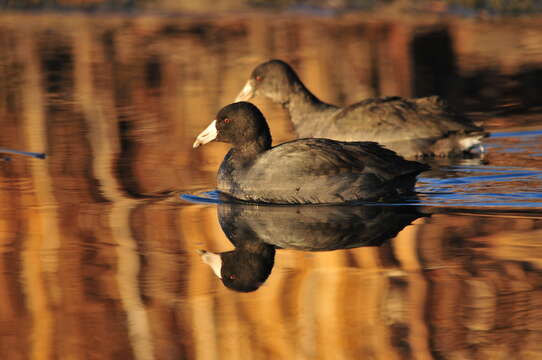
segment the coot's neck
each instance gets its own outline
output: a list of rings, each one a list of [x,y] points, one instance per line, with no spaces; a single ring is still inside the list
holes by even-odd
[[[294,84],[288,100],[288,101],[282,105],[289,111],[290,118],[299,137],[313,137],[315,130],[317,130],[319,126],[326,126],[324,124],[329,117],[339,109],[337,106],[326,103],[320,100],[313,94],[301,83]]]
[[[243,259],[247,262],[257,262],[268,265],[264,267],[270,272],[274,263],[275,251],[275,247],[260,240],[257,235],[251,229],[250,233],[243,233],[242,229],[239,238],[233,238],[229,237],[230,241],[234,244],[235,248],[234,253],[241,259]],[[266,278],[269,273],[267,273]]]
[[[254,239],[244,238],[246,239],[238,240],[230,239],[236,247],[236,251],[242,251],[248,253],[257,254],[264,257],[270,257],[272,258],[275,254],[275,250],[274,246],[266,243],[258,239]]]
[[[259,155],[259,154],[264,152],[271,148],[272,138],[268,131],[267,133],[262,134],[257,138],[253,140],[242,142],[244,143],[235,144],[232,150],[232,155],[235,159],[244,163],[253,159]]]

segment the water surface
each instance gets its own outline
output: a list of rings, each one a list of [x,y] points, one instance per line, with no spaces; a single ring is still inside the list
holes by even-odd
[[[540,108],[541,30],[536,20],[522,19],[491,23],[451,19],[379,20],[353,15],[330,17],[270,14],[188,18],[140,16],[0,15],[0,147],[48,154],[43,160],[13,154],[0,162],[0,352],[5,359],[43,358],[156,359],[531,359],[541,357],[542,231],[542,115]],[[492,132],[481,158],[430,161],[433,170],[420,175],[417,198],[401,204],[319,208],[230,207],[213,199],[216,171],[228,147],[215,143],[193,151],[193,138],[210,122],[219,108],[234,99],[254,65],[273,56],[292,62],[309,88],[325,101],[344,104],[375,95],[420,96],[437,93],[479,120]],[[226,288],[196,252],[266,251],[275,249],[271,271],[254,292],[242,293]],[[269,119],[275,144],[295,137],[282,109],[264,99],[254,100]]]

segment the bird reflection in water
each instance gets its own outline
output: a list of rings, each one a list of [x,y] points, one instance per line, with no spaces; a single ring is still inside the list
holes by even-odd
[[[292,249],[306,251],[326,251],[367,246],[378,246],[397,235],[400,231],[419,217],[427,216],[420,209],[413,206],[378,206],[374,205],[342,206],[286,206],[222,203],[217,208],[219,222],[223,231],[235,247],[234,250],[218,253],[200,250],[201,259],[207,263],[227,287],[236,291],[248,292],[257,290],[267,279],[273,267],[276,249]]]

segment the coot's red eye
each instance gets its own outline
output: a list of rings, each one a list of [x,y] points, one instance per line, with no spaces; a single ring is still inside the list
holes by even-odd
[[[262,80],[262,76],[258,76],[260,75],[256,76],[256,78],[254,78],[258,81],[261,81]]]
[[[232,275],[229,275],[229,279],[233,280],[237,278],[236,277],[234,274],[230,274]]]
[[[229,118],[225,118],[224,121],[226,124],[230,122],[231,120]]]

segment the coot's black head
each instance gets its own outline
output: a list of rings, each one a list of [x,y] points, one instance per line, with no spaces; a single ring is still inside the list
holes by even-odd
[[[257,290],[266,280],[270,274],[274,263],[274,249],[273,256],[265,256],[262,254],[256,254],[244,251],[235,251],[224,253],[222,257],[223,262],[222,273],[222,282],[229,288],[236,291],[248,292]]]
[[[233,144],[234,147],[243,147],[249,145],[254,145],[258,152],[271,148],[271,137],[268,125],[263,115],[257,107],[248,102],[238,102],[226,106],[219,111],[215,119],[203,132],[199,134],[193,145],[194,148],[214,140]]]
[[[203,261],[210,265],[214,272],[222,281],[225,286],[233,290],[241,292],[249,292],[257,290],[266,280],[270,274],[274,264],[274,259],[275,251],[273,247],[268,245],[268,249],[260,253],[247,251],[243,249],[238,249],[218,254],[207,252],[202,252],[202,257]]]
[[[284,61],[275,59],[258,65],[253,71],[249,79],[242,90],[234,101],[246,101],[260,94],[269,98],[275,102],[283,104],[288,102],[290,94],[296,89],[296,85],[300,85],[301,83],[295,71]]]

